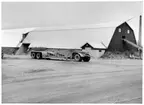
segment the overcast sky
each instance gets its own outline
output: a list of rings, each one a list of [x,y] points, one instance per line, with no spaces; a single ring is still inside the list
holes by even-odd
[[[54,25],[61,25],[80,24],[89,24],[105,22],[123,19],[138,15],[142,13],[141,2],[18,2],[11,2],[13,3],[7,2],[3,2],[2,5],[2,29],[17,28],[37,27],[42,27]]]
[[[7,35],[6,30],[9,30],[9,36],[10,34],[10,29],[28,28],[35,27],[47,27],[52,26],[71,25],[92,24],[103,23],[113,21],[119,21],[128,19],[132,17],[140,15],[142,12],[142,2],[136,2],[132,1],[134,2],[2,2],[2,30],[5,30],[5,35],[6,33]],[[2,42],[5,42],[4,38]]]

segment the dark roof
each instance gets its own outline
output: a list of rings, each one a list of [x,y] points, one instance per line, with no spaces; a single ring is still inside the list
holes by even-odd
[[[85,43],[82,47],[81,45],[81,48],[84,49],[87,47],[89,47],[93,49],[108,49],[101,43],[98,44],[94,43],[87,43],[89,42]]]

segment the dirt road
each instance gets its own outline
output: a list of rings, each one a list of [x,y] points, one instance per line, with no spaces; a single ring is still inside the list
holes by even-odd
[[[73,62],[45,60],[33,60],[29,58],[23,58],[21,59],[6,59],[2,60],[2,102],[5,103],[13,102],[18,103],[76,103],[142,103],[142,60],[98,60],[87,62],[89,63],[83,62]]]

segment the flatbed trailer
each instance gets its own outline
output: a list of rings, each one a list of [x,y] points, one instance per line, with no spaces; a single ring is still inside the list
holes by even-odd
[[[31,51],[31,58],[34,59],[45,59],[60,60],[64,60],[75,61],[79,62],[84,61],[85,62],[89,62],[91,57],[90,56],[87,52],[81,51],[75,51],[71,52],[67,55],[65,55],[61,53],[57,52],[49,51],[45,50],[47,51]]]

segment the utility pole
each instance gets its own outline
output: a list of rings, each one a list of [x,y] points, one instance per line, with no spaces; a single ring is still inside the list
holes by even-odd
[[[142,47],[142,16],[140,14],[139,23],[139,33],[138,46]],[[139,53],[141,60],[143,55],[142,53],[144,53],[141,51],[144,51],[139,49]]]
[[[142,46],[142,16],[140,14],[139,23],[139,34],[138,45],[141,46]]]

